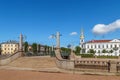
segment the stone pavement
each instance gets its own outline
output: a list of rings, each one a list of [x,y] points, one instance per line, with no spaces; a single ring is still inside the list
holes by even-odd
[[[27,71],[13,70],[0,70],[0,74],[1,72],[0,76],[0,80],[120,80],[120,76],[108,76],[94,75],[86,75],[76,74],[62,73],[49,73],[41,72]]]
[[[92,74],[103,75],[120,75],[120,73],[113,73],[103,72],[89,71],[85,70],[87,71],[78,70],[80,71],[76,70],[70,70],[60,69],[56,66],[55,59],[56,58],[52,58],[48,56],[43,56],[45,57],[41,56],[43,57],[39,56],[36,56],[38,57],[21,57],[16,60],[15,60],[9,64],[5,66],[0,66],[0,70],[23,70],[27,71],[25,70],[30,71],[45,72],[60,73],[60,72],[65,73],[80,74],[90,74],[94,75]]]
[[[15,60],[7,65],[3,66],[0,66],[0,69],[5,69],[20,70],[31,70],[38,71],[53,72],[59,72],[59,70],[56,65],[54,58],[52,58],[48,56],[36,56],[34,57],[21,57],[16,60]]]

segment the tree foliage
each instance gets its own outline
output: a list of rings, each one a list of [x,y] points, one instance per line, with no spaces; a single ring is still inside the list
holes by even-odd
[[[104,50],[103,48],[102,53],[106,53],[107,52],[105,48]]]
[[[37,43],[33,43],[32,45],[32,49],[33,53],[36,53],[37,51]]]
[[[75,49],[75,53],[80,53],[81,49],[79,46],[76,46]]]
[[[111,53],[113,53],[113,50],[108,51]]]
[[[91,49],[87,52],[91,53],[95,54],[95,53],[94,49]]]
[[[24,51],[27,52],[28,52],[28,44],[27,40],[24,44]]]
[[[61,51],[63,52],[70,53],[71,51],[71,49],[63,47],[61,47]]]

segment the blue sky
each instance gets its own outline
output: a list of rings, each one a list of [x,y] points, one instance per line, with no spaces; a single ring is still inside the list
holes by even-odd
[[[58,31],[62,34],[61,39],[61,46],[66,46],[69,44],[79,45],[79,43],[80,29],[83,28],[84,29],[85,37],[85,41],[87,41],[93,39],[110,39],[119,38],[120,36],[120,32],[119,28],[115,29],[114,31],[110,31],[110,32],[106,34],[98,35],[93,34],[92,30],[96,24],[103,24],[107,25],[112,23],[119,19],[120,19],[120,0],[0,0],[0,42],[10,40],[10,39],[14,40],[18,40],[18,37],[20,33],[24,34],[26,37],[26,41],[31,42],[29,43],[35,42],[47,45],[51,45],[53,43],[55,46],[55,39],[51,39],[47,38],[52,34],[54,34]],[[72,36],[69,34],[73,32],[77,32],[77,35],[74,35]]]

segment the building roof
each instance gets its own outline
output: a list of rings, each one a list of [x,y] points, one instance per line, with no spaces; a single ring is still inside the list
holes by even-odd
[[[10,41],[3,42],[0,44],[18,44],[18,42],[14,40],[10,40]]]
[[[111,41],[112,40],[92,40],[90,41],[86,42],[88,43],[103,43]]]

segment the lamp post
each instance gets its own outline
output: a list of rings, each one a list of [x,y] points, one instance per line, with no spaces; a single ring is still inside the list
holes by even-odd
[[[59,53],[60,51],[60,36],[61,36],[60,32],[57,32],[56,35],[53,34],[52,33],[51,38],[55,38],[56,40],[56,48]],[[54,52],[54,46],[52,42],[52,52]]]
[[[57,48],[60,52],[60,36],[61,36],[60,32],[57,32],[55,36],[53,33],[52,38],[56,38],[56,50]]]

